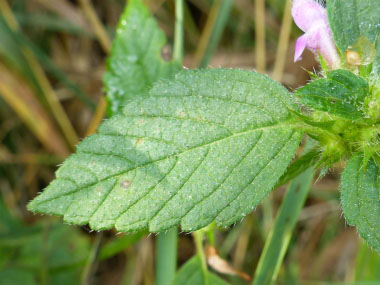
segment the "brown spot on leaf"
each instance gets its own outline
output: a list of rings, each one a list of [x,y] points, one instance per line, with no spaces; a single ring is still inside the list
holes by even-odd
[[[120,185],[122,188],[127,189],[130,187],[131,183],[131,181],[126,180],[122,180],[124,181],[121,181]]]

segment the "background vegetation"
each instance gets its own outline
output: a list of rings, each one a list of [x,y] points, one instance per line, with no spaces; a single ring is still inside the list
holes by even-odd
[[[119,234],[113,231],[90,232],[87,227],[66,226],[59,218],[35,216],[26,210],[25,205],[53,179],[56,168],[73,150],[78,140],[94,132],[105,114],[105,105],[102,78],[116,25],[125,5],[124,0],[74,0],[0,0],[0,254],[0,284],[153,284],[155,277],[155,242],[157,237],[145,233]],[[295,38],[301,33],[292,23],[289,0],[186,0],[185,5],[185,67],[238,67],[266,73],[292,90],[304,84],[310,79],[307,71],[319,70],[314,56],[307,52],[301,62],[293,63]],[[278,284],[321,284],[325,282],[366,282],[375,284],[380,281],[380,258],[363,243],[354,230],[346,226],[339,205],[338,175],[343,165],[338,165],[322,179],[315,179],[293,235],[288,235],[290,244],[283,264],[279,270]],[[214,244],[220,255],[235,268],[252,276],[258,264],[260,256],[285,192],[285,187],[281,187],[268,196],[262,205],[240,223],[228,229],[215,229]],[[145,0],[146,4],[171,42],[174,37],[174,0]],[[196,237],[182,233],[178,241],[178,268],[190,259],[196,251]],[[234,284],[250,284],[240,277],[220,274],[222,278]],[[171,58],[172,44],[168,44],[162,51],[164,58]]]

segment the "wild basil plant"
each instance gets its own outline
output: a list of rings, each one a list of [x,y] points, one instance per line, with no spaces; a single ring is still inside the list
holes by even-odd
[[[162,48],[167,40],[140,0],[130,0],[119,24],[104,78],[108,101],[109,118],[102,123],[97,133],[84,139],[77,147],[76,153],[70,156],[58,169],[55,180],[27,206],[32,212],[63,216],[65,222],[80,225],[88,224],[94,230],[115,229],[124,232],[147,230],[156,234],[180,226],[182,231],[193,232],[212,224],[223,227],[236,223],[253,210],[275,187],[288,182],[311,167],[324,173],[336,163],[346,165],[341,180],[341,203],[347,224],[357,227],[359,234],[380,254],[380,7],[380,0],[329,0],[326,6],[312,0],[294,0],[292,10],[294,21],[304,33],[296,42],[295,60],[299,60],[304,50],[309,49],[319,58],[322,69],[308,84],[292,93],[269,77],[250,70],[228,69],[182,70],[181,50],[174,48],[174,59],[170,61],[162,59]],[[298,159],[293,160],[302,139],[308,137],[315,143]]]

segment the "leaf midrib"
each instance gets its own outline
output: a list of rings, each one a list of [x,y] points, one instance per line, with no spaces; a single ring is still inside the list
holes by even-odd
[[[206,195],[199,201],[186,211],[181,217],[173,218],[171,219],[182,221],[194,208],[208,198],[213,194],[220,189],[227,179],[230,178],[231,174],[242,162],[255,148],[261,139],[262,137],[262,133],[259,138],[242,157],[241,159],[226,176],[210,193]],[[290,141],[294,134],[295,133],[291,133],[280,149],[268,162],[265,166],[262,167],[242,189],[236,196],[235,199],[237,199],[256,179],[268,166],[274,158],[280,154]],[[181,189],[195,172],[195,169],[191,174],[186,180],[178,189],[177,193],[168,199],[156,212],[153,216],[149,218],[148,226],[150,229],[150,222],[159,214],[162,209],[164,209],[168,202],[178,195],[178,194]],[[121,212],[114,220],[115,222],[133,206],[151,192],[149,190],[145,195],[138,200],[132,205],[128,206],[129,207]],[[147,220],[143,219],[142,220],[136,221],[132,223],[128,223],[129,227]],[[229,203],[217,212],[219,212],[215,217],[219,216],[229,205]],[[208,151],[206,155],[200,162],[197,167],[198,168],[203,163],[207,156]],[[150,189],[150,190],[155,188],[160,182]],[[175,164],[169,172],[175,167]]]
[[[182,155],[186,153],[203,147],[212,146],[212,145],[234,137],[249,134],[253,132],[278,129],[286,127],[290,129],[294,129],[303,125],[298,122],[288,122],[290,121],[274,125],[261,127],[240,132],[231,135],[205,144],[196,146],[177,153],[172,154],[159,159],[142,164],[132,169],[124,170],[120,172],[106,177],[95,182],[76,189],[75,190],[56,197],[38,202],[37,204],[43,204],[62,197],[67,196],[72,194],[86,189],[111,178],[117,178],[122,175],[130,171],[133,171],[154,163],[166,160],[175,156]],[[113,156],[121,158],[120,156],[112,154],[91,152],[82,150],[77,154],[89,154],[101,156]],[[57,179],[66,179],[66,177],[57,177]]]

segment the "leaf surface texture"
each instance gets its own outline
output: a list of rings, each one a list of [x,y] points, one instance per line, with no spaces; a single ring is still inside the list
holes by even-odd
[[[121,114],[115,116],[103,123],[96,134],[85,139],[78,145],[76,154],[68,158],[56,173],[57,178],[28,206],[32,211],[64,216],[66,222],[77,224],[89,224],[92,229],[101,230],[115,226],[118,231],[134,231],[147,228],[152,232],[160,232],[180,224],[184,231],[194,231],[207,225],[215,220],[219,226],[227,226],[239,220],[255,208],[270,191],[284,172],[298,147],[301,135],[289,109],[296,110],[296,106],[287,90],[266,76],[252,72],[239,70],[216,69],[214,70],[186,71],[178,73],[173,80],[159,81],[146,96],[129,101]]]
[[[165,35],[158,26],[154,18],[150,16],[149,12],[141,0],[130,0],[124,13],[120,19],[115,38],[112,47],[111,54],[107,61],[107,71],[104,77],[104,82],[106,89],[108,102],[109,114],[114,114],[121,111],[123,107],[129,99],[146,93],[158,79],[171,77],[181,68],[180,64],[173,61],[165,61],[162,56],[164,46],[166,42]]]
[[[370,160],[364,168],[363,159],[359,154],[350,159],[343,173],[341,189],[341,197],[343,210],[345,218],[349,225],[356,226],[362,238],[368,242],[379,254],[380,252],[380,196],[379,186],[380,176],[379,169],[374,160]]]

